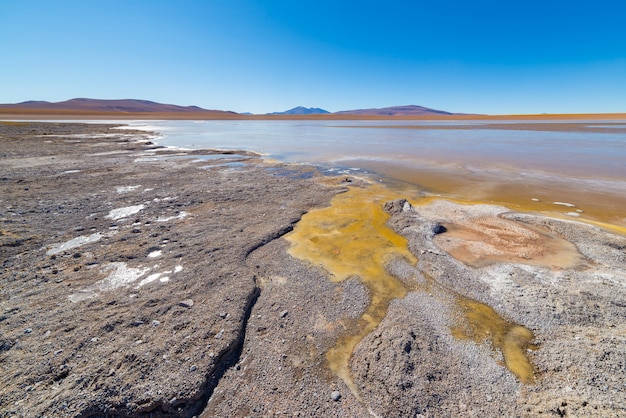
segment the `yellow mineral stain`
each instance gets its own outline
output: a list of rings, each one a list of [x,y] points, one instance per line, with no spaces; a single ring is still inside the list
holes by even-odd
[[[288,252],[293,256],[320,266],[331,274],[331,281],[340,282],[356,275],[367,287],[370,293],[370,303],[354,329],[348,331],[327,354],[329,368],[345,382],[355,396],[360,397],[349,371],[349,359],[356,344],[360,341],[380,323],[386,313],[391,300],[404,297],[408,291],[402,282],[387,273],[384,268],[385,263],[394,257],[403,257],[414,265],[418,260],[408,251],[406,239],[393,231],[385,225],[389,217],[383,210],[383,203],[401,197],[397,193],[379,186],[372,186],[365,188],[350,188],[348,192],[336,196],[332,201],[330,207],[311,211],[304,216],[293,232],[285,237],[292,244]]]
[[[385,202],[408,196],[412,200],[424,203],[434,198],[420,198],[414,191],[412,195],[405,190],[398,191],[377,185],[364,188],[351,187],[347,192],[334,197],[330,207],[313,210],[304,215],[294,230],[285,237],[291,244],[289,252],[292,256],[319,266],[328,272],[332,281],[340,282],[352,277],[358,277],[370,291],[370,304],[355,326],[348,328],[346,332],[326,354],[328,365],[332,372],[343,380],[357,399],[361,399],[350,372],[349,363],[354,347],[382,321],[392,300],[406,296],[407,289],[401,281],[386,272],[385,263],[394,257],[403,257],[413,265],[418,262],[408,249],[407,240],[386,226],[389,215],[382,210]],[[442,289],[455,297],[463,317],[463,325],[451,329],[456,338],[470,338],[475,341],[491,340],[494,348],[502,352],[507,367],[524,383],[533,383],[533,369],[525,353],[533,338],[532,333],[525,328],[505,320],[488,306],[459,296],[453,289],[446,289],[433,280],[422,291],[431,291],[433,286]]]
[[[524,327],[505,320],[494,310],[487,305],[470,299],[459,297],[457,304],[465,318],[462,325],[452,329],[452,334],[458,339],[470,339],[478,343],[490,339],[494,349],[501,350],[507,368],[523,383],[530,384],[534,382],[534,369],[526,354],[526,350],[534,347],[530,344],[534,338],[532,332]]]

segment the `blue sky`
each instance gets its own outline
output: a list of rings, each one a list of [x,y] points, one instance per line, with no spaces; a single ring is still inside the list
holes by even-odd
[[[158,0],[0,0],[0,103],[11,103],[32,100],[61,101],[76,97],[112,99],[133,98],[241,112],[265,113],[298,106],[321,107],[330,111],[414,104],[455,112],[499,114],[531,113],[626,112],[626,0],[560,1],[541,0],[457,1],[332,1]]]

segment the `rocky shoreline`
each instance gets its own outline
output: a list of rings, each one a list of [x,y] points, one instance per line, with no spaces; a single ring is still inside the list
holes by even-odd
[[[355,394],[327,367],[325,355],[367,309],[372,295],[358,277],[335,283],[321,267],[291,257],[285,237],[311,209],[328,206],[334,196],[360,184],[358,179],[323,177],[315,168],[268,163],[250,152],[184,151],[161,148],[151,142],[150,133],[121,129],[114,125],[0,122],[0,369],[4,386],[0,390],[0,416],[48,417],[133,416],[441,416],[479,414],[490,416],[618,416],[626,414],[624,376],[626,369],[626,239],[588,225],[511,212],[501,207],[463,207],[443,200],[420,206],[397,200],[386,205],[390,228],[408,239],[411,252],[420,260],[415,266],[398,257],[385,267],[411,290],[406,297],[392,301],[382,323],[356,346],[349,366],[359,394]],[[489,339],[458,338],[451,330],[467,321],[459,307],[459,296],[484,303],[508,320],[531,329],[535,339],[527,354],[535,369],[533,383],[523,384],[505,367],[503,355]],[[532,233],[558,238],[574,245],[580,262],[570,265],[523,262],[541,258],[517,241],[534,246]],[[453,230],[466,230],[477,223],[499,241],[478,251],[467,234],[454,238]],[[495,249],[509,247],[520,259],[488,262]],[[486,262],[471,265],[449,255],[460,248]],[[499,236],[494,227],[514,233]],[[451,247],[457,240],[471,245]]]

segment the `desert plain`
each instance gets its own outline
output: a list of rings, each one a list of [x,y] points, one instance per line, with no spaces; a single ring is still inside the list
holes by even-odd
[[[419,190],[399,192],[347,175],[331,177],[314,167],[270,162],[249,151],[177,150],[157,146],[149,132],[120,129],[119,125],[58,122],[1,122],[0,127],[0,309],[0,415],[22,417],[308,416],[379,417],[498,416],[624,416],[626,412],[626,239],[622,230],[498,205],[447,199]]]

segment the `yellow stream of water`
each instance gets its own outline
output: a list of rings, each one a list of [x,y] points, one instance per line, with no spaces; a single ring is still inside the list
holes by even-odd
[[[330,207],[314,210],[304,215],[292,233],[285,237],[292,244],[288,252],[293,256],[320,266],[329,272],[333,281],[340,282],[356,275],[369,289],[371,301],[365,312],[359,320],[357,326],[347,332],[326,355],[330,369],[343,380],[356,397],[360,397],[349,370],[349,360],[355,346],[381,322],[386,313],[391,300],[404,297],[408,290],[401,281],[386,272],[384,265],[392,257],[403,257],[413,265],[418,260],[408,251],[406,239],[385,226],[389,216],[383,209],[384,202],[407,196],[380,186],[372,186],[365,188],[350,188],[348,192],[335,196]],[[525,350],[533,336],[529,330],[506,321],[488,306],[456,296],[459,302],[459,311],[464,314],[468,324],[453,329],[453,335],[459,338],[469,338],[479,341],[489,338],[494,346],[502,351],[507,366],[522,382],[532,383],[532,367],[525,355]]]
[[[371,301],[355,328],[341,338],[327,354],[328,364],[332,371],[343,380],[353,393],[358,397],[358,392],[351,377],[348,364],[353,347],[380,323],[386,312],[391,300],[404,297],[407,291],[406,287],[396,278],[388,274],[383,266],[390,257],[402,256],[414,264],[418,260],[408,251],[406,239],[385,226],[388,216],[382,208],[384,202],[398,197],[391,192],[378,186],[366,189],[351,188],[349,192],[339,195],[334,198],[330,207],[312,211],[305,215],[292,233],[286,237],[291,243],[290,254],[300,259],[307,260],[322,267],[331,274],[331,281],[340,282],[352,276],[357,276],[369,288]]]

